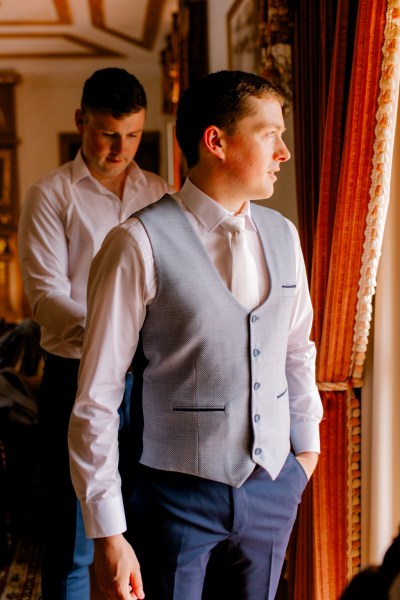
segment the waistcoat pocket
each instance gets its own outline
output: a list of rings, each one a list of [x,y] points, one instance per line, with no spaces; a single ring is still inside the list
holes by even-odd
[[[194,407],[176,406],[172,406],[171,408],[173,412],[224,412],[225,410],[225,406],[201,407]]]
[[[285,296],[294,296],[296,291],[296,284],[282,284],[282,294]]]

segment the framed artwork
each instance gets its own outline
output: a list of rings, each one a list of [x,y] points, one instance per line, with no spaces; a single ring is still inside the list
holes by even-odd
[[[142,135],[141,141],[135,157],[135,160],[142,169],[151,171],[160,175],[160,132],[156,131],[145,131]],[[60,165],[74,159],[81,145],[81,138],[79,133],[59,133],[59,147]]]
[[[292,66],[291,61],[294,24],[293,13],[293,0],[270,0],[266,3],[262,0],[235,0],[227,15],[228,49],[229,68],[256,73],[263,76],[281,88],[285,97],[284,111],[288,110],[292,97]]]
[[[259,61],[259,33],[258,28],[259,14],[259,5],[258,0],[235,0],[227,14],[228,54],[229,68],[233,70],[240,70],[250,72],[257,72]]]
[[[59,148],[60,164],[63,164],[69,161],[74,159],[81,145],[81,137],[79,133],[59,133]]]
[[[11,202],[11,150],[8,148],[0,148],[0,206],[9,206]]]
[[[178,100],[181,92],[198,79],[208,73],[207,13],[207,0],[178,0],[178,10],[173,12],[170,31],[166,38],[166,46],[161,52],[161,61],[163,72],[163,112],[175,116]]]
[[[168,183],[173,186],[176,190],[180,190],[181,187],[187,174],[186,162],[183,156],[176,138],[175,129],[175,121],[171,121],[167,123],[167,153]]]

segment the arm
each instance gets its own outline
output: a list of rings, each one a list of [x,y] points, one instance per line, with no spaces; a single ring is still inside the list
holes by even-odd
[[[71,283],[69,276],[68,241],[66,237],[63,209],[59,200],[55,197],[51,200],[40,187],[34,186],[28,192],[22,210],[18,234],[19,255],[24,286],[32,311],[34,320],[63,341],[80,345],[82,341],[85,321],[85,309],[70,297],[71,289]]]
[[[316,356],[315,345],[309,338],[311,330],[313,315],[304,262],[297,232],[294,226],[290,224],[296,250],[296,292],[293,304],[289,332],[286,365],[286,374],[288,382],[291,419],[291,441],[296,457],[301,463],[309,479],[317,464],[320,450],[319,433],[319,424],[323,415],[322,405],[316,384],[315,373],[315,360]]]
[[[310,479],[318,463],[319,453],[315,452],[302,452],[295,455],[297,459],[301,464],[309,480]]]
[[[118,464],[118,409],[123,392],[126,371],[133,357],[151,293],[153,277],[147,275],[149,262],[152,267],[152,257],[149,242],[140,223],[133,219],[130,225],[124,224],[111,231],[93,262],[89,278],[88,291],[88,316],[80,370],[78,392],[70,423],[69,438],[71,473],[74,488],[81,503],[87,536],[95,538],[95,566],[102,590],[126,590],[130,583],[134,583],[136,596],[141,599],[141,581],[139,568],[133,550],[121,534],[126,528]],[[142,233],[146,250],[134,242],[127,229],[139,229]],[[121,597],[108,591],[107,598]]]

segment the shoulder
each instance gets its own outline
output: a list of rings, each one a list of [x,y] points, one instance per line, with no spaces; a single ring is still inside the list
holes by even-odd
[[[57,168],[43,176],[28,188],[25,194],[24,201],[22,205],[22,214],[27,213],[33,214],[33,212],[37,214],[42,211],[54,210],[57,211],[63,210],[68,200],[68,192],[65,191],[71,188],[72,182],[72,161]]]
[[[73,161],[70,161],[62,165],[45,174],[32,184],[31,188],[40,188],[44,189],[58,186],[66,181],[71,182],[72,180],[73,165]]]
[[[44,175],[29,187],[26,193],[26,199],[28,200],[31,198],[37,199],[39,197],[47,197],[52,196],[58,192],[61,192],[67,186],[72,185],[73,162],[71,161],[51,171]]]

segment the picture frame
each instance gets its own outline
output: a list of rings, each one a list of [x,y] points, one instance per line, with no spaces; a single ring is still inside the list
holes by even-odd
[[[188,169],[186,160],[179,146],[176,136],[176,128],[175,121],[171,121],[167,123],[167,130],[166,134],[167,140],[167,179],[169,184],[173,186],[175,190],[180,190],[188,174]]]
[[[11,150],[8,148],[0,148],[0,206],[10,206],[11,202],[11,182],[12,176],[11,167],[12,163],[11,156]]]
[[[169,121],[167,124],[167,179],[169,184],[173,186],[177,190],[179,190],[181,186],[181,168],[180,164],[181,160],[180,151],[176,138],[175,129],[175,121]]]
[[[63,164],[69,161],[74,159],[81,145],[81,137],[79,133],[59,133],[59,156],[60,164]]]
[[[259,35],[258,26],[259,0],[235,0],[227,14],[228,63],[231,70],[240,70],[250,72],[257,72],[260,55],[260,50],[258,42]]]

